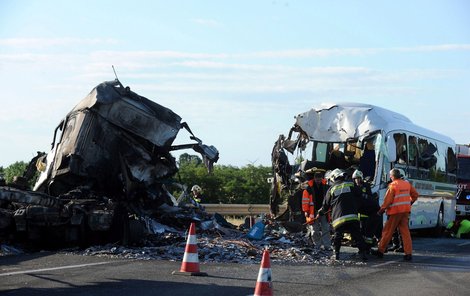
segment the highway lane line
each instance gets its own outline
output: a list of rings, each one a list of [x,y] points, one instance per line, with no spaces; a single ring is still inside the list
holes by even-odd
[[[457,246],[458,246],[461,247],[459,246],[469,245],[470,243],[470,242],[464,242],[466,243],[457,244]]]
[[[86,264],[72,265],[56,267],[29,270],[12,272],[5,273],[1,273],[0,276],[7,276],[20,274],[33,273],[47,271],[55,270],[68,269],[85,267],[90,266],[108,264],[113,262],[98,262],[96,263],[90,263]]]
[[[386,261],[386,262],[371,266],[372,267],[380,267],[394,263],[400,262],[402,260],[392,260],[390,261]]]

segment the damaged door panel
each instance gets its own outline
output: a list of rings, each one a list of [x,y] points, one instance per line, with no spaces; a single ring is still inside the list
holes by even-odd
[[[51,151],[47,154],[38,154],[33,163],[41,173],[32,191],[21,190],[10,187],[0,187],[0,222],[0,227],[5,230],[13,227],[4,221],[12,221],[17,230],[27,232],[36,228],[59,227],[64,231],[66,237],[76,241],[84,230],[98,231],[107,231],[117,225],[124,234],[129,232],[129,217],[138,217],[143,214],[151,216],[156,214],[163,204],[174,208],[176,199],[172,195],[170,189],[175,182],[172,178],[178,171],[175,158],[171,155],[171,151],[190,148],[201,154],[209,171],[218,160],[219,152],[215,147],[206,145],[192,133],[187,123],[181,121],[181,117],[171,110],[133,92],[129,87],[125,87],[117,80],[101,83],[96,87],[67,114],[54,131]],[[182,145],[172,145],[178,133],[183,127],[191,134],[190,143]]]

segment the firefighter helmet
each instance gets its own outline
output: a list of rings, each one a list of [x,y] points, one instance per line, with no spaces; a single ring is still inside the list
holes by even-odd
[[[194,185],[191,189],[192,192],[195,192],[199,193],[203,190],[202,189],[199,185]]]
[[[330,180],[334,182],[338,180],[340,178],[344,178],[346,174],[343,170],[336,168],[331,172],[329,176]]]
[[[352,175],[352,179],[360,178],[363,179],[363,173],[359,170],[355,170]]]

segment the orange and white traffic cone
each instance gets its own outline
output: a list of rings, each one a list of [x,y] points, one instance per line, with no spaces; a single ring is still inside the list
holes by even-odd
[[[207,276],[208,273],[200,272],[199,265],[197,245],[197,240],[196,236],[195,223],[191,223],[188,236],[182,263],[181,267],[179,271],[173,271],[172,274],[180,275],[203,276]]]
[[[268,250],[264,250],[260,268],[255,289],[254,296],[271,296],[273,295],[272,286],[272,276],[270,264],[270,258]]]

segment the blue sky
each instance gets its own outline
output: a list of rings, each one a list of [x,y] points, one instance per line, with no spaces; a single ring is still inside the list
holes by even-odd
[[[279,134],[288,132],[294,121],[294,116],[322,103],[339,102],[370,103],[404,114],[417,124],[450,136],[458,143],[469,143],[470,89],[470,1],[464,1],[170,1],[26,1],[0,0],[0,166],[7,166],[16,161],[29,161],[37,151],[49,151],[55,126],[91,89],[101,82],[114,79],[113,64],[122,83],[138,93],[171,109],[182,117],[205,143],[216,146],[220,152],[219,164],[241,166],[249,164],[269,165],[272,147]],[[177,143],[187,142],[189,135],[181,130]]]

